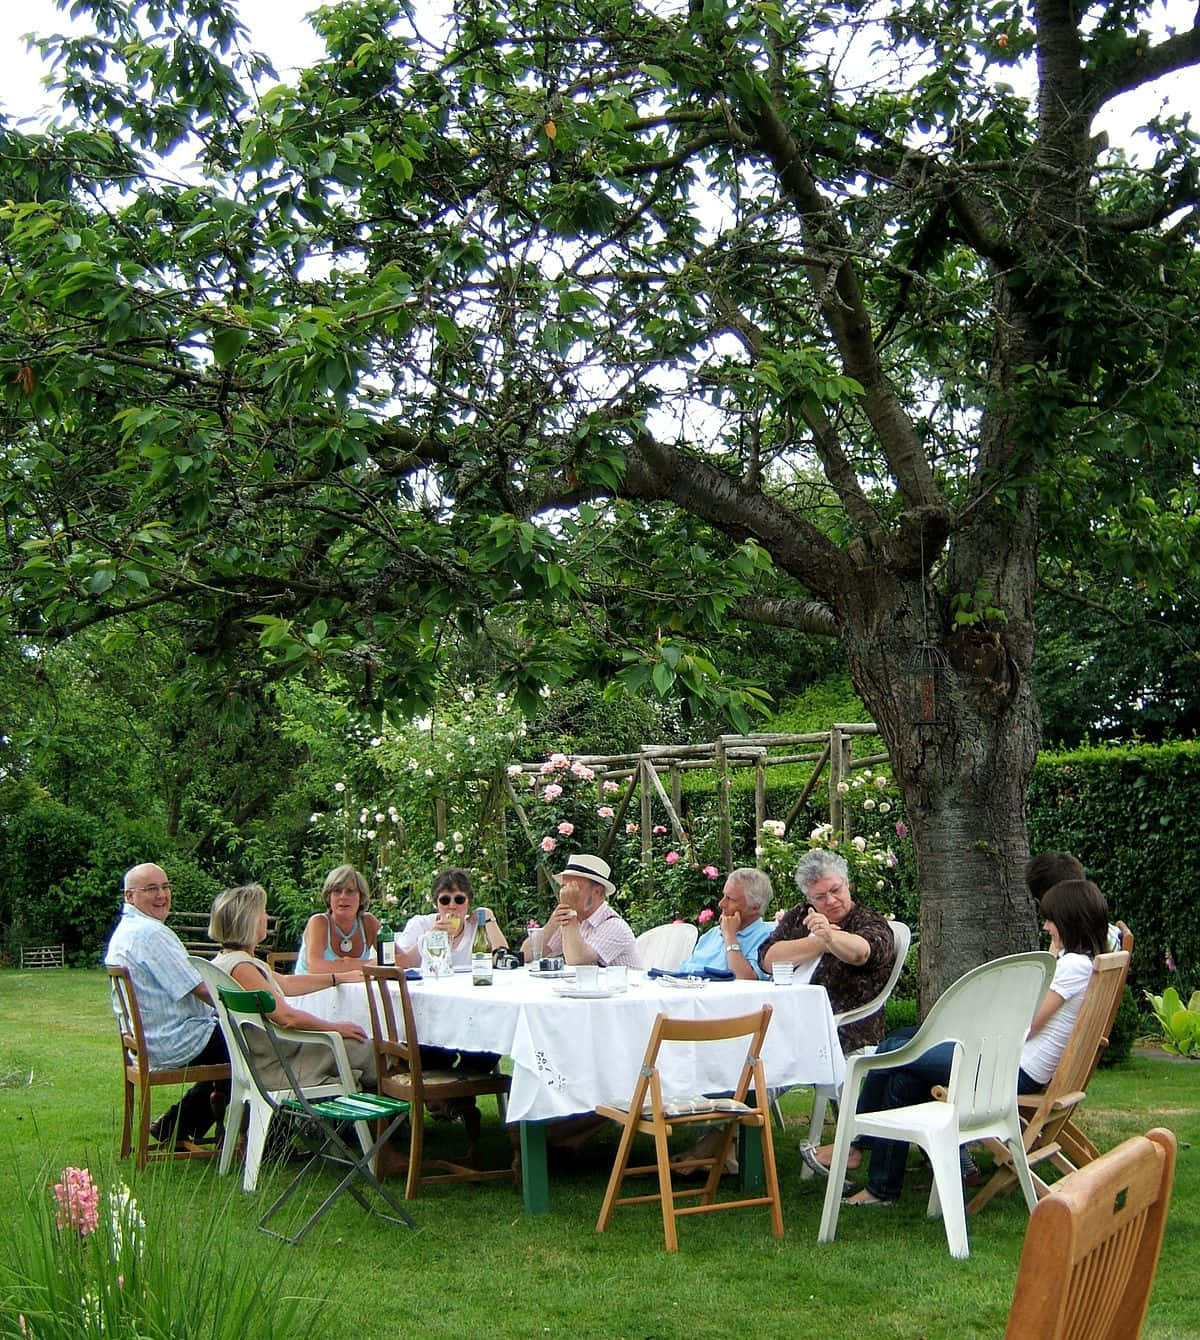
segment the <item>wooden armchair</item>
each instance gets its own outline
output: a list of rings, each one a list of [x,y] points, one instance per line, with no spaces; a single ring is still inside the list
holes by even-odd
[[[518,1165],[515,1161],[499,1169],[481,1170],[478,1166],[478,1143],[482,1119],[474,1099],[484,1095],[496,1095],[500,1112],[511,1083],[509,1076],[495,1070],[478,1073],[427,1068],[422,1064],[418,1036],[403,969],[363,964],[375,1051],[379,1093],[410,1104],[409,1152],[405,1165],[405,1200],[415,1199],[422,1184],[456,1181],[518,1180]],[[463,1161],[424,1159],[425,1116],[431,1104],[445,1105],[449,1111],[464,1118],[469,1145]],[[394,999],[400,1002],[403,1029],[398,1028]],[[380,1176],[386,1175],[386,1163],[380,1167]]]
[[[135,1166],[141,1172],[148,1162],[214,1156],[218,1151],[218,1136],[198,1141],[178,1141],[150,1150],[151,1097],[154,1087],[190,1085],[207,1081],[230,1081],[231,1068],[224,1064],[206,1065],[155,1070],[151,1068],[135,989],[128,968],[110,965],[107,970],[121,1044],[124,1100],[120,1157],[127,1157],[131,1151],[135,1092],[138,1100],[138,1117]]]
[[[1076,1167],[1063,1149],[1062,1134],[1086,1094],[1086,1089],[1107,1040],[1107,1032],[1119,1006],[1128,971],[1129,954],[1124,950],[1097,956],[1077,1019],[1055,1073],[1042,1093],[1018,1097],[1024,1147],[1038,1198],[1045,1196],[1050,1186],[1038,1175],[1037,1166],[1048,1161],[1062,1172],[1071,1172]],[[996,1161],[996,1171],[966,1206],[972,1214],[1017,1182],[1009,1150],[996,1140],[984,1142]]]
[[[1035,1208],[1027,1230],[1005,1337],[1009,1340],[1137,1340],[1143,1326],[1166,1223],[1176,1157],[1176,1139],[1168,1129],[1153,1129],[1145,1136],[1135,1137],[1062,1179]]]

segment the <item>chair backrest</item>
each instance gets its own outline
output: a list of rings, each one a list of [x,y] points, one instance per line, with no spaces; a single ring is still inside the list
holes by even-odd
[[[1122,921],[1118,920],[1115,924],[1120,933],[1121,939],[1120,948],[1128,953],[1132,956],[1132,952],[1134,943],[1134,935],[1128,926]]]
[[[834,1015],[834,1023],[838,1026],[866,1018],[875,1013],[886,1004],[903,970],[911,943],[911,929],[906,923],[889,919],[888,924],[892,932],[895,948],[894,962],[886,983],[877,995],[862,1005]]]
[[[277,1003],[271,992],[266,990],[247,991],[234,981],[233,988],[218,986],[216,994],[223,1023],[228,1026],[227,1045],[231,1038],[233,1044],[229,1049],[231,1058],[237,1053],[248,1080],[273,1110],[279,1110],[279,1091],[271,1089],[261,1078],[246,1033],[248,1027],[257,1027],[265,1033],[294,1097],[304,1103],[304,1089],[292,1067],[288,1051],[282,1045],[269,1015],[276,1009]]]
[[[664,1043],[681,1042],[691,1044],[725,1041],[745,1037],[752,1039],[742,1055],[742,1064],[735,1084],[731,1085],[733,1102],[744,1102],[752,1084],[764,1110],[768,1092],[761,1060],[762,1045],[772,1014],[772,1007],[767,1003],[756,1012],[741,1016],[704,1020],[673,1018],[661,1012],[656,1018],[632,1100],[630,1110],[637,1112],[645,1109],[648,1089],[659,1112],[664,1105],[658,1062],[660,1049]]]
[[[243,989],[235,979],[207,958],[194,954],[189,956],[189,961],[199,974],[207,986],[218,1017],[218,1022],[225,1040],[233,1077],[247,1087],[254,1088],[254,1078],[247,1066],[240,1048],[236,1044],[234,1029],[220,995],[221,991],[239,991]]]
[[[143,1075],[149,1072],[149,1062],[135,989],[128,969],[123,966],[109,966],[107,970],[110,984],[110,992],[119,1030],[124,1062],[126,1066],[135,1068]]]
[[[1089,1340],[1137,1340],[1143,1325],[1164,1232],[1176,1158],[1176,1139],[1168,1129],[1151,1129],[1146,1136],[1134,1137],[1056,1183],[1034,1209],[1027,1230],[1006,1332],[1006,1340],[1064,1340],[1068,1337],[1085,1337]]]
[[[377,1073],[380,1078],[392,1073],[409,1072],[415,1087],[420,1087],[422,1075],[419,1042],[404,969],[363,963],[363,972],[370,1014]],[[404,1028],[398,1028],[393,996],[388,984],[395,984]]]
[[[635,947],[640,965],[645,971],[654,968],[666,971],[675,971],[693,950],[698,938],[698,930],[694,924],[680,921],[655,926],[636,937]]]
[[[928,1046],[951,1039],[957,1044],[947,1087],[947,1100],[956,1104],[960,1131],[967,1132],[974,1126],[991,1126],[1014,1109],[1021,1049],[1036,1010],[1052,978],[1056,959],[1049,953],[1037,951],[992,960],[966,972],[937,999],[910,1046],[919,1054],[921,1040]]]
[[[1091,977],[1068,1041],[1045,1093],[1050,1102],[1058,1103],[1069,1095],[1077,1095],[1075,1101],[1082,1097],[1108,1043],[1108,1036],[1120,1004],[1129,968],[1130,956],[1125,950],[1096,955]]]

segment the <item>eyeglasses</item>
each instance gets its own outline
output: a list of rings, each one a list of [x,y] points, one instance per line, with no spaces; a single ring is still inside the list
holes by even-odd
[[[155,884],[145,885],[129,891],[133,893],[157,894],[161,892],[169,893],[172,887],[168,881],[161,884]]]
[[[846,891],[847,886],[844,880],[832,888],[819,893],[810,889],[807,893],[808,898],[811,903],[825,902],[833,899],[839,896]]]
[[[459,906],[465,905],[468,901],[467,895],[459,893],[453,895],[445,894],[438,897],[437,901],[439,905],[444,906],[454,905]]]

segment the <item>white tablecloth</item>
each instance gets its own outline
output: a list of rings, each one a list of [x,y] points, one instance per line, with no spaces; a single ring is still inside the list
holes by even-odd
[[[768,1002],[774,1007],[762,1058],[772,1088],[814,1083],[841,1084],[844,1064],[825,988],[800,985],[777,986],[769,982],[709,982],[695,989],[671,987],[632,971],[628,992],[603,999],[568,999],[554,993],[561,981],[533,978],[525,968],[496,973],[492,987],[473,987],[469,974],[408,983],[419,1038],[423,1044],[508,1055],[514,1064],[507,1120],[545,1120],[593,1110],[598,1103],[631,1095],[655,1018],[660,1012],[686,1019],[708,1019],[750,1013]],[[671,1054],[663,1054],[664,1087],[668,1094],[715,1092],[731,1088],[745,1054],[743,1042],[671,1046]],[[370,1031],[364,985],[346,984],[294,999],[298,1006],[324,1018],[352,1019]]]

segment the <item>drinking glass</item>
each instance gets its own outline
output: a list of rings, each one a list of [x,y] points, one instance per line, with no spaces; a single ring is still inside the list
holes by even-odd
[[[422,954],[427,964],[430,973],[436,980],[446,976],[451,970],[451,953],[449,936],[445,930],[430,930],[422,937],[421,944]]]

